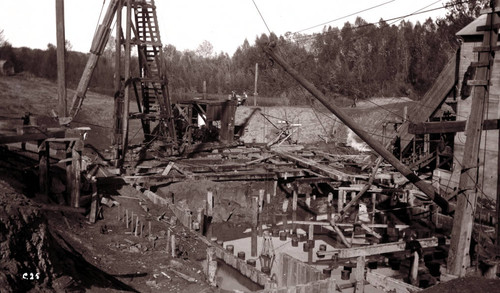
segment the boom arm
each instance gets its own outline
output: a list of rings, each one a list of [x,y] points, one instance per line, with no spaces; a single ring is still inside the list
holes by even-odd
[[[90,55],[74,96],[68,118],[64,124],[70,123],[78,113],[80,110],[88,88],[93,73],[98,61],[104,50],[111,31],[111,27],[114,16],[116,13],[119,2],[119,0],[112,0],[109,5],[105,15],[94,36],[90,51]]]

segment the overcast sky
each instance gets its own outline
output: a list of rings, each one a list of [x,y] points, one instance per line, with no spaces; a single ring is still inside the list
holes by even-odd
[[[252,1],[253,0],[156,0],[161,36],[163,44],[173,44],[178,50],[195,49],[205,40],[209,41],[217,52],[223,51],[232,55],[246,37],[252,45],[257,35],[268,32]],[[380,18],[388,19],[412,13],[429,5],[425,10],[442,7],[446,1],[424,0],[357,0],[353,1],[339,0],[254,0],[271,31],[281,36],[287,32],[295,32],[379,5],[381,6],[357,14],[369,22],[377,22]],[[55,15],[55,0],[0,0],[0,30],[4,29],[4,36],[15,47],[46,48],[48,43],[56,44]],[[70,41],[75,51],[88,52],[101,9],[104,0],[65,0],[66,39]],[[412,22],[423,21],[429,17],[434,19],[445,15],[447,9],[439,9],[434,11],[408,17]],[[346,21],[354,22],[356,16],[351,16],[328,24],[341,28]],[[322,31],[322,26],[301,32],[305,34]],[[103,11],[103,15],[110,1],[106,0]]]

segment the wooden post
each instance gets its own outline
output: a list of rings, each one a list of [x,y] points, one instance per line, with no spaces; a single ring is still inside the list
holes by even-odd
[[[77,140],[74,145],[72,149],[72,164],[73,180],[71,192],[71,207],[79,207],[80,196],[81,170],[81,157],[84,145],[82,140]]]
[[[258,215],[258,208],[259,210],[258,203],[259,198],[255,196],[251,198],[251,202],[252,220],[252,225],[251,246],[251,256],[256,258],[257,254],[257,235]]]
[[[297,220],[296,217],[297,209],[298,191],[296,186],[293,191],[292,204],[292,229],[294,234],[296,234],[296,226],[295,221]]]
[[[130,225],[131,229],[131,233],[135,232],[134,231],[134,213],[132,210],[131,215],[131,219],[130,223],[131,223]]]
[[[265,190],[261,189],[259,191],[259,213],[262,213],[263,209],[264,200],[264,196]]]
[[[338,206],[337,208],[339,212],[343,209],[344,203],[345,191],[339,188],[338,193]]]
[[[216,286],[216,273],[217,269],[216,252],[214,247],[208,247],[207,250],[207,277],[208,283],[212,286]]]
[[[94,176],[91,181],[92,186],[92,190],[93,192],[91,198],[91,210],[89,216],[89,222],[91,223],[95,223],[97,219],[97,215],[99,208],[99,198],[97,190],[97,184],[96,179]]]
[[[73,179],[74,174],[73,173],[72,154],[72,150],[74,142],[65,142],[66,152],[66,160],[67,160],[65,168],[66,168],[66,183],[67,181],[66,188],[66,192],[68,196],[71,196],[72,186],[74,180]]]
[[[257,106],[257,102],[256,100],[258,93],[257,89],[258,79],[258,63],[256,63],[255,66],[255,73],[254,90],[254,106]]]
[[[277,194],[277,187],[278,181],[276,180],[274,181],[273,182],[273,196],[274,198]]]
[[[50,168],[50,161],[49,153],[50,155],[49,143],[42,140],[38,141],[39,163],[39,188],[41,193],[48,195],[50,190],[50,176],[49,172]]]
[[[126,81],[131,77],[131,44],[132,40],[131,36],[132,16],[132,0],[127,0],[126,19],[126,38],[125,42],[124,65],[124,77]],[[121,158],[123,162],[125,160],[128,144],[129,118],[130,96],[130,83],[125,85],[124,92],[124,96],[122,118],[122,147]]]
[[[434,189],[432,185],[422,180],[414,174],[412,170],[402,163],[388,150],[377,140],[373,139],[363,128],[358,126],[351,117],[345,113],[338,107],[330,102],[321,91],[316,88],[312,83],[307,80],[297,71],[288,64],[282,57],[275,53],[275,43],[262,45],[262,48],[274,61],[280,65],[296,80],[338,118],[364,141],[411,182],[441,207],[446,214],[449,207],[448,201],[441,197]]]
[[[413,261],[411,266],[410,277],[410,281],[411,285],[417,286],[419,285],[418,278],[419,259],[419,256],[417,251],[413,252]]]
[[[152,236],[152,232],[151,221],[148,221],[148,236]]]
[[[212,217],[213,215],[213,193],[212,191],[208,191],[207,194],[207,216]]]
[[[167,231],[167,236],[166,240],[167,238],[166,250],[167,254],[169,252],[171,237],[171,231],[169,228]]]
[[[496,229],[496,238],[497,256],[500,256],[500,130],[499,132],[497,156],[497,186],[496,207],[496,214],[497,218]]]
[[[267,193],[266,196],[266,200],[267,204],[270,204],[271,202],[271,197],[270,193]]]
[[[373,225],[375,220],[376,206],[376,199],[377,195],[374,191],[374,193],[372,193],[372,212],[371,219],[371,221]]]
[[[125,215],[126,227],[128,230],[129,226],[129,220],[128,209],[125,210]]]
[[[309,234],[308,237],[309,240],[314,241],[314,225],[309,225],[308,234]],[[313,251],[313,247],[311,246],[309,246],[308,255],[308,264],[312,265]]]
[[[205,218],[204,210],[205,212],[204,208],[199,208],[198,211],[198,215],[199,229],[199,233],[202,235],[204,235],[204,216]]]
[[[207,228],[206,235],[209,240],[212,236],[212,227],[211,222],[213,215],[213,195],[212,191],[208,191],[207,194],[206,213],[207,217],[206,222]]]
[[[171,255],[174,259],[176,256],[176,244],[175,235],[171,235]]]
[[[364,286],[365,278],[364,274],[365,270],[365,256],[359,256],[357,259],[356,269],[355,273],[356,281],[355,293],[360,293],[364,292]]]
[[[121,61],[122,27],[122,16],[123,0],[118,0],[117,13],[116,11],[115,52],[115,58],[114,62],[115,66],[114,73],[114,88],[115,94],[121,90],[122,68]],[[121,123],[122,119],[122,114],[123,100],[119,94],[114,97],[113,128],[113,135],[112,139],[113,151],[113,160],[115,160],[116,165],[120,156],[121,135],[122,131]]]
[[[206,101],[207,97],[207,87],[206,80],[204,80],[203,83],[203,99],[205,99]]]
[[[382,145],[384,145],[385,147],[386,143],[386,132],[387,124],[385,121],[382,125]]]
[[[471,110],[466,131],[466,138],[463,155],[462,168],[460,178],[458,191],[464,193],[457,197],[457,204],[455,212],[449,254],[447,264],[449,273],[461,277],[465,275],[470,259],[469,251],[478,191],[473,178],[476,178],[481,137],[485,102],[489,97],[487,89],[490,86],[475,86],[474,93],[471,103]],[[498,29],[485,31],[482,46],[492,47],[496,45],[498,40]],[[491,73],[489,67],[477,67],[476,74],[475,80],[484,81],[489,85]],[[500,23],[500,17],[495,13],[487,14],[486,25],[494,25]],[[487,51],[485,52],[479,52],[479,62],[488,63],[492,57],[492,52]],[[495,10],[498,0],[490,1],[493,10]]]
[[[65,57],[66,53],[65,46],[65,30],[64,7],[64,0],[56,0],[56,19],[57,41],[57,69],[58,91],[58,114],[60,118],[68,116],[67,115],[66,84],[65,71],[66,73],[65,62]]]

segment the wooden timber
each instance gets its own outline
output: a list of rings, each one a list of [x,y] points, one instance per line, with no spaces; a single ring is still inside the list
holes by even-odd
[[[22,142],[35,141],[44,140],[50,138],[64,138],[65,136],[65,130],[61,129],[56,129],[58,130],[48,130],[44,132],[27,134],[17,135],[0,135],[0,144],[4,144]]]
[[[341,259],[348,258],[352,258],[362,256],[366,256],[397,252],[406,251],[406,242],[402,241],[390,243],[382,244],[377,244],[369,246],[348,248],[335,249],[330,251],[318,251],[317,254],[319,256],[335,256]],[[438,240],[436,237],[418,239],[416,240],[421,244],[422,248],[434,247],[438,246]]]
[[[396,279],[377,273],[373,271],[369,271],[366,275],[366,281],[372,285],[387,292],[409,293],[422,291],[423,289],[406,283]]]
[[[409,125],[408,132],[412,134],[425,134],[446,133],[450,133],[461,132],[465,131],[467,121],[463,120],[464,121],[454,121],[432,122],[412,123]],[[483,130],[493,130],[500,129],[500,119],[490,119],[484,121],[483,126]]]
[[[353,175],[347,174],[331,167],[319,164],[313,160],[302,157],[288,152],[276,150],[272,152],[286,160],[291,160],[298,164],[299,166],[311,169],[312,171],[317,172],[322,175],[327,176],[333,179],[340,181],[351,181],[357,176]]]

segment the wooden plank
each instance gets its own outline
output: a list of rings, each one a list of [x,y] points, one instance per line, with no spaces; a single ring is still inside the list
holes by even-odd
[[[365,262],[366,264],[365,256],[360,256],[357,258],[357,262],[355,272],[356,285],[355,286],[355,292],[364,292],[364,288],[365,276],[364,277],[365,269]]]
[[[49,130],[43,133],[26,134],[18,135],[5,135],[7,136],[0,135],[0,144],[4,144],[21,142],[36,141],[43,140],[51,138],[64,138],[65,136],[65,131],[63,130]]]
[[[487,86],[491,85],[489,81],[487,80],[468,80],[467,83],[467,85],[472,86]]]
[[[500,50],[500,46],[478,46],[473,48],[473,52],[483,52],[498,51]]]
[[[377,244],[369,246],[336,249],[328,251],[318,251],[317,255],[331,256],[334,255],[341,259],[346,258],[352,258],[362,256],[378,255],[379,254],[406,251],[406,244],[403,240],[399,242],[388,243],[382,244]],[[438,246],[438,240],[436,237],[417,239],[423,248],[434,247]]]
[[[489,31],[495,30],[500,28],[500,23],[495,23],[491,25],[477,26],[476,30],[477,32],[484,31],[486,32]],[[487,16],[490,17],[492,16]]]
[[[409,133],[414,134],[425,134],[446,133],[450,133],[461,132],[465,131],[467,121],[463,120],[464,121],[454,121],[432,122],[424,122],[415,124],[413,123],[409,125]],[[500,119],[490,119],[483,122],[483,130],[493,130],[500,129]]]
[[[387,292],[391,292],[392,291],[400,293],[409,293],[422,291],[423,289],[411,285],[395,279],[381,274],[373,271],[369,271],[366,275],[366,280],[372,285]]]
[[[174,162],[172,161],[170,162],[169,162],[165,169],[163,171],[161,175],[164,176],[168,176],[168,175],[174,164]]]
[[[327,176],[333,179],[343,181],[348,181],[354,178],[354,176],[345,173],[327,166],[321,165],[313,160],[302,157],[298,155],[292,154],[288,152],[275,150],[271,151],[284,159],[293,161],[297,164],[302,167],[308,168],[315,172],[317,172],[322,175]]]

